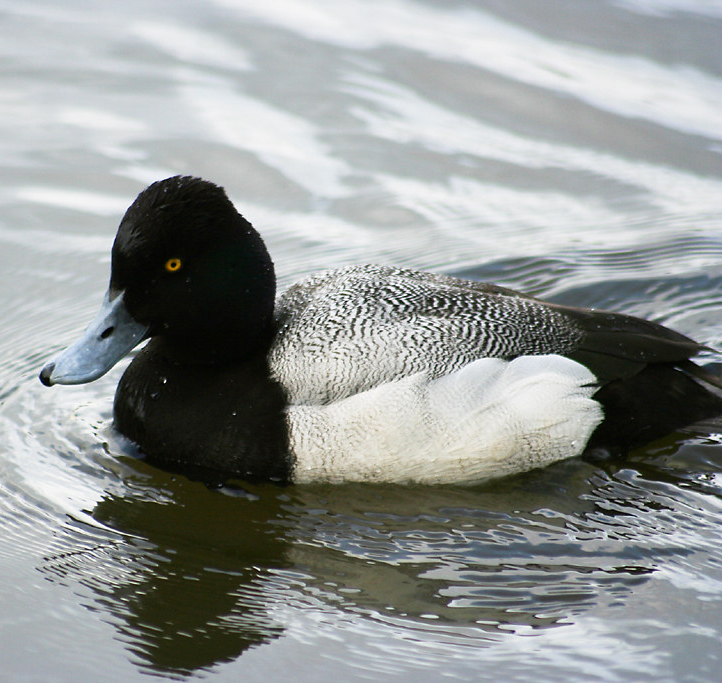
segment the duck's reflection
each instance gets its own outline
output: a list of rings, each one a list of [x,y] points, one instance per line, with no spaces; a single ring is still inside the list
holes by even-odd
[[[283,634],[289,607],[304,609],[304,596],[323,601],[325,609],[375,623],[380,630],[392,623],[417,637],[458,643],[502,637],[505,630],[546,628],[566,623],[613,593],[616,600],[653,569],[653,559],[625,551],[614,557],[615,542],[594,530],[596,523],[581,527],[599,512],[590,478],[595,470],[579,460],[477,489],[374,486],[258,487],[243,495],[229,495],[136,463],[137,477],[129,477],[92,510],[94,520],[120,535],[114,541],[108,532],[70,526],[43,569],[49,576],[91,587],[95,596],[92,608],[104,610],[142,669],[179,674],[211,669]],[[589,539],[609,545],[604,567],[599,564],[600,553],[589,555],[583,544]]]

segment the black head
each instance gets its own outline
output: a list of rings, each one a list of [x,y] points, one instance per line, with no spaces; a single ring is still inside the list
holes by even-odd
[[[251,225],[238,213],[222,188],[200,178],[176,176],[152,184],[139,194],[122,219],[112,250],[110,297],[122,293],[128,311],[135,320],[149,327],[149,337],[160,337],[172,351],[202,363],[241,358],[266,348],[272,336],[275,283],[273,264],[261,238]]]

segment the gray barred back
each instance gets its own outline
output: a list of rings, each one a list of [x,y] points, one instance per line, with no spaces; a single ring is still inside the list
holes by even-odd
[[[563,313],[537,300],[497,286],[463,280],[447,276],[391,267],[365,265],[348,267],[316,274],[294,285],[278,299],[276,314],[278,333],[269,355],[271,372],[287,391],[291,404],[329,403],[424,370],[433,378],[452,372],[477,359],[487,357],[510,359],[521,355],[564,354],[575,348],[583,336],[583,330]]]

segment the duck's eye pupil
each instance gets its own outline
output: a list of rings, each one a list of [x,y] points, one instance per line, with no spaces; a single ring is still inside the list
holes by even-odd
[[[165,266],[166,271],[170,272],[174,272],[178,271],[181,267],[182,263],[181,259],[177,258],[171,258],[166,261]]]

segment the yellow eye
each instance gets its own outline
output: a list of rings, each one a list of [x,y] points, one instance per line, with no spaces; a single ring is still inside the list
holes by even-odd
[[[164,267],[166,271],[171,273],[176,272],[181,269],[182,265],[181,259],[177,258],[169,258],[165,263]]]

